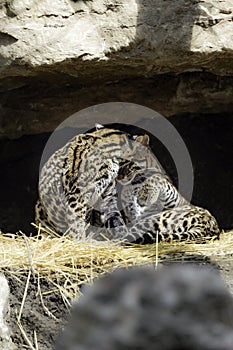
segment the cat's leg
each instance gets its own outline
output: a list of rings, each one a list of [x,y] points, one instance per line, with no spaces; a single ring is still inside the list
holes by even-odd
[[[167,210],[158,214],[147,217],[139,221],[130,228],[129,232],[130,234],[124,239],[127,241],[137,243],[151,243],[156,241],[189,240],[197,240],[213,238],[218,238],[221,233],[216,220],[208,211],[202,208],[190,205],[185,205],[183,206]]]

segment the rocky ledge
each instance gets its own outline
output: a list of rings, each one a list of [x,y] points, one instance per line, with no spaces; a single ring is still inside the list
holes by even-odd
[[[233,111],[233,39],[233,5],[231,0],[220,1],[216,0],[166,0],[90,0],[82,1],[60,0],[36,2],[32,0],[2,0],[0,6],[0,87],[1,109],[0,132],[2,137],[17,137],[21,135],[51,130],[72,113],[94,104],[110,101],[125,101],[136,102],[153,108],[167,116],[182,112],[204,112],[213,113]]]

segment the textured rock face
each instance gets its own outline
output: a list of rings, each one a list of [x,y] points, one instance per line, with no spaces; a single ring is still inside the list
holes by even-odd
[[[1,350],[16,350],[15,346],[12,342],[10,335],[11,332],[7,324],[7,321],[9,321],[8,317],[9,307],[9,292],[10,294],[9,286],[7,280],[3,274],[0,274],[0,346]]]
[[[233,73],[233,68],[229,60],[233,55],[233,43],[232,39],[233,23],[232,18],[233,6],[231,0],[220,1],[212,0],[205,1],[183,0],[178,2],[171,0],[166,1],[160,0],[153,1],[141,0],[121,0],[113,1],[107,0],[81,1],[57,0],[36,2],[32,0],[4,0],[1,5],[1,23],[0,27],[2,44],[1,51],[1,76],[18,75],[33,75],[41,71],[48,71],[56,73],[63,72],[72,76],[79,76],[85,67],[85,75],[96,70],[97,66],[102,68],[125,67],[126,72],[115,71],[116,78],[123,74],[133,75],[146,75],[197,70],[201,71],[204,69],[217,74],[224,75]]]
[[[206,113],[210,114],[223,113],[233,113],[233,77],[221,77],[209,74],[197,73],[187,73],[177,76],[163,75],[152,78],[137,78],[95,83],[87,79],[86,85],[67,77],[65,82],[51,82],[51,75],[44,77],[40,75],[33,79],[18,77],[9,80],[3,79],[0,95],[0,137],[16,138],[26,134],[32,134],[52,131],[62,122],[74,113],[88,107],[105,102],[120,101],[137,103],[151,108],[166,116],[170,116],[182,113]],[[18,84],[19,88],[14,88],[12,84]],[[110,117],[109,123],[113,122]]]
[[[181,112],[206,113],[233,112],[233,67],[232,63],[233,53],[233,7],[232,0],[183,0],[177,1],[149,0],[92,0],[82,1],[62,0],[44,1],[24,0],[2,0],[0,6],[0,137],[17,137],[26,134],[51,131],[62,121],[74,112],[94,104],[111,101],[125,101],[136,102],[150,107],[167,116]]]
[[[179,266],[163,268],[157,272],[147,269],[132,269],[119,271],[99,280],[85,292],[73,309],[73,314],[65,332],[61,336],[56,348],[58,350],[68,350],[75,349],[90,350],[101,349],[105,350],[142,349],[154,350],[158,349],[171,350],[179,349],[200,350],[232,350],[233,334],[233,319],[232,315],[233,307],[232,297],[218,275],[208,269]]]

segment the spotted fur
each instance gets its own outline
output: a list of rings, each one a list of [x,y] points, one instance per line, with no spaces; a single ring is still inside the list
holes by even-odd
[[[192,205],[183,198],[173,185],[159,162],[149,148],[149,139],[148,135],[132,136],[119,130],[110,129],[99,126],[96,131],[77,136],[52,155],[42,169],[39,184],[39,200],[36,207],[36,222],[63,234],[68,231],[74,238],[81,240],[91,235],[93,239],[100,240],[106,238],[112,240],[116,239],[125,242],[136,242],[147,243],[155,240],[186,239],[196,239],[203,236],[219,237],[219,229],[216,221],[207,210]]]

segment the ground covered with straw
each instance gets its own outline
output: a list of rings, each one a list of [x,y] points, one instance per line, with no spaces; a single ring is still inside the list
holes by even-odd
[[[169,263],[173,261],[192,262],[203,264],[210,264],[222,270],[222,274],[229,286],[233,291],[233,279],[231,272],[233,257],[233,230],[222,234],[220,240],[200,243],[182,242],[163,243],[148,245],[133,245],[123,246],[117,243],[107,241],[99,242],[88,241],[84,242],[75,242],[68,237],[60,237],[47,232],[39,228],[37,236],[33,237],[26,237],[21,231],[17,234],[0,234],[0,265],[9,282],[11,291],[11,326],[13,330],[13,340],[20,350],[25,349],[43,350],[51,349],[54,340],[67,319],[72,302],[78,299],[84,284],[92,283],[95,278],[119,268],[127,268],[138,265],[151,265],[157,268],[163,263]]]

